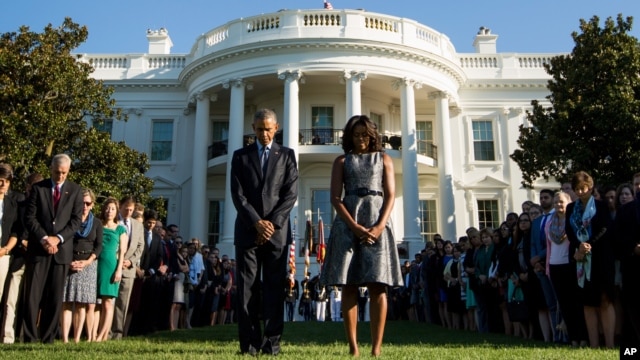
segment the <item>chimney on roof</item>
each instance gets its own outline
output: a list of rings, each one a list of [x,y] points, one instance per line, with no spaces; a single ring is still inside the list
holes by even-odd
[[[481,26],[474,40],[473,45],[477,53],[489,53],[493,54],[497,53],[497,46],[496,46],[498,35],[491,34],[491,29]]]
[[[146,37],[147,37],[149,43],[148,54],[170,54],[170,50],[173,44],[167,30],[165,28],[161,28],[158,30],[154,30],[148,29]]]

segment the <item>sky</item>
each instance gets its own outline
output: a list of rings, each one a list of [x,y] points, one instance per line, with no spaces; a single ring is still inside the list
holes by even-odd
[[[163,28],[167,29],[174,45],[170,52],[175,54],[188,53],[198,36],[231,21],[262,14],[276,12],[281,9],[319,9],[323,7],[323,0],[208,0],[155,0],[151,1],[129,0],[92,1],[82,0],[9,0],[3,4],[0,13],[0,33],[17,32],[22,25],[30,26],[31,31],[41,32],[48,23],[58,27],[66,17],[71,17],[75,23],[88,26],[89,39],[75,51],[79,53],[104,54],[123,54],[146,53],[148,49],[146,30]],[[602,21],[608,17],[616,17],[618,13],[635,18],[635,26],[631,33],[640,39],[640,0],[488,0],[484,1],[462,0],[453,1],[407,0],[332,0],[333,9],[364,9],[371,12],[411,19],[448,36],[459,54],[474,52],[473,39],[481,26],[490,28],[492,33],[498,35],[497,50],[504,53],[567,53],[573,49],[572,31],[579,31],[579,19],[588,20],[597,15]]]

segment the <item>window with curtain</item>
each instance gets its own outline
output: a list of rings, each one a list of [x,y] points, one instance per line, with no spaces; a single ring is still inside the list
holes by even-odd
[[[434,158],[432,143],[433,144],[433,121],[416,121],[416,130],[417,140],[418,154],[428,156]]]
[[[494,141],[493,134],[492,121],[472,121],[473,131],[474,157],[476,161],[494,161],[495,159]]]
[[[331,144],[335,143],[337,139],[334,139],[334,134],[333,130],[334,124],[334,108],[329,106],[314,106],[312,109],[312,144]]]
[[[153,121],[151,152],[151,161],[170,161],[172,158],[173,134],[173,121]]]
[[[490,227],[494,229],[498,228],[500,224],[499,213],[499,208],[497,200],[478,200],[477,203],[478,207],[478,211],[479,229]]]
[[[209,203],[208,226],[208,245],[213,247],[219,244],[222,234],[224,220],[223,215],[224,205],[224,201],[220,200],[210,200]]]
[[[424,242],[431,241],[433,240],[433,236],[438,232],[437,221],[437,217],[436,200],[420,200],[419,205],[420,221],[421,235]]]

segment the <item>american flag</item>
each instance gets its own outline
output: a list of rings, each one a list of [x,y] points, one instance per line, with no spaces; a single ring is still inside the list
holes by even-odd
[[[320,215],[318,209],[318,219],[319,217],[318,226],[318,240],[317,257],[317,261],[320,265],[320,270],[322,270],[322,268],[325,258],[326,247],[324,239],[324,228],[323,221]]]
[[[305,268],[305,276],[308,274],[310,265],[310,254],[312,250],[313,244],[313,235],[311,215],[312,211],[308,209],[305,213],[307,217],[306,223],[305,236],[304,258]]]
[[[296,264],[295,244],[295,240],[297,224],[297,217],[294,218],[294,223],[292,231],[292,244],[290,245],[289,260],[290,273],[289,278],[290,286],[292,289],[295,284]]]
[[[333,10],[333,7],[331,3],[325,0],[324,3],[324,8],[329,10]]]

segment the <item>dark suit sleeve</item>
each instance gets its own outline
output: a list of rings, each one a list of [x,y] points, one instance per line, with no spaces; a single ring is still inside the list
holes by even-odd
[[[57,211],[70,211],[68,220],[62,230],[58,231],[56,235],[62,236],[65,242],[69,240],[72,240],[75,233],[80,227],[82,223],[83,199],[81,188],[78,185],[74,184],[69,191],[69,202],[65,205],[65,209],[60,209]],[[63,186],[63,191],[66,191]]]
[[[242,223],[252,226],[260,220],[262,220],[261,217],[253,206],[249,201],[249,195],[247,192],[252,190],[243,188],[247,181],[243,181],[246,175],[248,166],[246,161],[248,156],[246,152],[236,151],[233,156],[231,170],[231,179],[230,188],[233,202],[237,211],[237,216],[241,219]]]
[[[566,209],[565,222],[565,232],[570,243],[569,250],[569,258],[570,262],[574,262],[574,255],[580,244],[580,241],[578,240],[574,230],[571,224],[571,219],[574,208],[576,206],[578,199],[574,202],[569,204]]]
[[[298,171],[294,151],[290,149],[287,152],[285,175],[286,174],[285,178],[286,182],[283,183],[280,189],[280,195],[278,204],[275,207],[271,217],[271,222],[278,228],[283,228],[288,222],[290,213],[297,199],[298,191]]]
[[[47,232],[40,224],[37,217],[38,208],[42,206],[41,194],[43,187],[40,183],[33,186],[32,191],[26,205],[25,216],[25,225],[27,229],[31,239],[37,239],[39,240],[49,235]]]
[[[102,222],[98,219],[94,217],[93,227],[94,226],[95,227],[96,237],[94,241],[94,246],[93,251],[97,259],[102,251],[103,245],[103,226]]]

